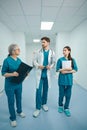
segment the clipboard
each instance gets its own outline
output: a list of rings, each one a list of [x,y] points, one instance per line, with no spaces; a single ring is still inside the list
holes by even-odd
[[[22,61],[18,68],[16,72],[20,73],[19,74],[19,76],[17,77],[13,77],[11,81],[14,83],[17,83],[18,84],[23,82],[27,75],[33,68],[34,67],[30,66],[23,62]]]
[[[69,61],[62,61],[62,68],[70,68],[71,66],[71,60],[67,60]]]

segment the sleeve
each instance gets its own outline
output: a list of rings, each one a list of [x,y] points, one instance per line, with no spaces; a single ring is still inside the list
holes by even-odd
[[[61,60],[59,60],[61,59],[57,60],[56,68],[56,72],[58,72],[61,67]]]
[[[9,66],[7,60],[5,59],[3,63],[1,72],[2,74],[3,75],[9,71]]]
[[[75,59],[73,59],[73,70],[78,71],[78,69]]]

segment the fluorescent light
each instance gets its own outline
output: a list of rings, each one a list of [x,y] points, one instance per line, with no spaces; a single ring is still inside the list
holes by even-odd
[[[41,22],[41,30],[51,30],[52,26],[53,26],[53,22]]]
[[[35,43],[40,42],[40,39],[33,39],[34,44]]]

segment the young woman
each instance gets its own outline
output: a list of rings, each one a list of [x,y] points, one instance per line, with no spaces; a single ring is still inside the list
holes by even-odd
[[[21,102],[22,98],[22,83],[16,84],[18,83],[13,83],[12,80],[13,77],[17,77],[18,75],[18,73],[16,71],[21,63],[21,60],[17,57],[20,53],[20,50],[17,44],[11,44],[8,49],[9,54],[7,58],[4,60],[2,68],[2,74],[5,78],[5,91],[7,96],[8,104],[9,111],[10,117],[10,122],[12,127],[15,127],[17,125],[16,118],[15,103],[14,105],[16,99],[17,114],[21,117],[23,117],[21,118],[25,117],[25,115],[22,111],[22,106]]]
[[[71,114],[69,108],[70,100],[71,96],[71,92],[73,83],[73,73],[74,73],[78,70],[77,67],[75,60],[75,58],[74,60],[71,56],[71,48],[69,46],[65,46],[63,49],[63,53],[64,57],[59,58],[57,62],[56,69],[57,72],[59,72],[58,82],[59,90],[59,96],[58,103],[59,107],[58,108],[58,112],[61,113],[64,111],[64,112],[66,115],[67,116],[71,116]],[[64,103],[63,99],[64,101],[64,95],[65,97],[65,103]],[[63,67],[63,63],[65,64]],[[63,62],[66,61],[65,63]]]

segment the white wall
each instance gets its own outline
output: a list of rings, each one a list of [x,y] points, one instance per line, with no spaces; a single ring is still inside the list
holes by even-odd
[[[21,49],[20,57],[24,60],[26,59],[26,49],[25,51],[26,47],[24,46],[26,46],[25,42],[25,38],[24,33],[18,32],[15,33],[10,31],[6,26],[1,23],[0,24],[0,46],[1,44],[0,49],[0,64],[2,64],[3,60],[8,54],[8,47],[11,43],[15,43],[14,42],[18,44]]]
[[[76,77],[76,81],[82,86],[87,89],[87,77],[86,79],[87,73],[87,57],[86,59],[87,53],[87,20],[85,21],[73,31],[71,33],[71,45],[74,50],[73,52],[73,56],[75,57],[77,61],[79,71],[78,69],[78,73]]]
[[[63,47],[70,44],[70,32],[61,32],[57,35],[56,40],[56,59],[57,59],[62,56],[64,55],[62,55],[63,49]]]
[[[71,55],[72,53],[72,58],[73,56],[76,60],[78,67],[79,70],[78,71],[75,75],[74,73],[74,78],[78,84],[79,84],[83,87],[87,89],[87,77],[86,79],[87,71],[87,57],[86,59],[87,51],[87,21],[85,21],[81,24],[71,32],[62,32],[57,35],[56,40],[56,56],[58,59],[61,55],[62,57],[62,50],[65,45],[69,45],[70,46],[72,50]]]
[[[2,65],[3,61],[3,60],[7,55],[8,53],[7,48],[10,42],[11,44],[12,40],[12,35],[10,30],[5,27],[1,22],[0,25],[0,65]],[[4,86],[4,79],[1,75],[0,73],[0,92],[3,90]]]
[[[0,64],[2,64],[3,60],[7,55],[8,54],[8,50],[7,49],[9,44],[12,43],[12,38],[13,40],[11,31],[7,28],[1,23],[0,24]]]
[[[41,48],[40,43],[34,43],[30,44],[27,44],[26,47],[26,56],[27,60],[26,58],[28,64],[32,66],[32,62],[34,55],[34,54],[37,50]]]
[[[25,56],[26,58],[25,51],[25,41],[24,34],[20,32],[16,33],[11,32],[6,26],[1,23],[0,24],[0,65],[2,65],[4,58],[6,58],[8,54],[8,47],[10,44],[14,42],[18,43],[19,47],[21,48],[21,52],[20,56],[23,61],[26,61]],[[4,81],[2,76],[1,75],[0,73],[0,91],[3,89],[4,85]]]
[[[24,33],[20,32],[12,32],[13,40],[13,42],[17,43],[19,46],[21,50],[20,56],[19,56],[25,63],[26,61],[26,49],[25,38]]]

